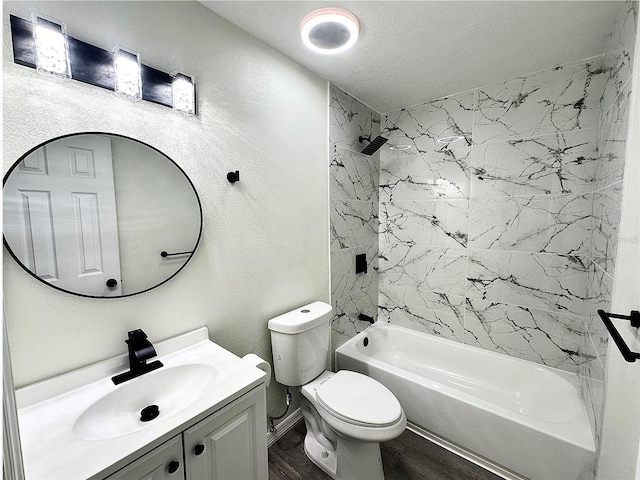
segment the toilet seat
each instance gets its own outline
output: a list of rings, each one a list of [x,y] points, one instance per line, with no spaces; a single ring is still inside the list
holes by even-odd
[[[368,442],[383,442],[397,437],[403,432],[406,426],[406,416],[399,403],[397,405],[401,413],[398,419],[390,424],[370,423],[362,422],[362,418],[346,407],[343,408],[329,401],[330,408],[324,406],[318,398],[317,391],[327,384],[327,391],[323,397],[326,405],[327,398],[331,398],[330,390],[338,390],[345,401],[350,400],[353,409],[368,410],[364,402],[358,403],[358,390],[355,386],[354,379],[359,380],[360,376],[367,378],[377,386],[375,387],[368,386],[360,390],[370,395],[369,400],[375,401],[376,392],[387,389],[376,381],[359,373],[347,371],[347,376],[341,371],[334,373],[326,371],[300,389],[303,396],[317,411],[322,419],[338,434],[354,440]],[[333,384],[332,379],[340,374],[343,379]],[[387,421],[389,417],[382,416],[376,421]],[[386,403],[393,412],[394,408],[393,402]],[[345,378],[350,379],[346,382],[347,386],[343,383]],[[389,416],[396,416],[392,412]],[[344,415],[349,412],[350,416]],[[361,424],[355,423],[359,420]],[[362,384],[358,381],[358,385]]]
[[[404,414],[400,404],[391,391],[375,380],[359,373],[345,370],[341,370],[320,385],[316,391],[316,399],[323,410],[342,421],[358,426],[369,427],[386,427],[396,424]]]

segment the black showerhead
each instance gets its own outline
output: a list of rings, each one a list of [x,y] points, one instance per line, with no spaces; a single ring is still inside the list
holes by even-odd
[[[383,145],[389,140],[381,136],[377,136],[372,142],[369,137],[365,137],[361,136],[359,138],[360,144],[366,141],[370,143],[360,152],[366,155],[372,155]]]

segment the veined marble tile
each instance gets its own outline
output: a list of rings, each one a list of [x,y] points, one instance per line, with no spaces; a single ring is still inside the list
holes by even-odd
[[[470,200],[469,223],[469,247],[476,249],[492,249],[547,253],[556,253],[568,255],[588,255],[590,246],[591,208],[591,195],[571,195],[546,195],[474,199]]]
[[[626,151],[628,127],[628,123],[605,123],[600,127],[598,145],[599,152],[596,172],[595,177],[595,188],[601,188],[618,182],[623,180],[624,170],[626,158]]]
[[[331,251],[347,248],[361,248],[370,245],[376,244],[378,240],[378,203],[365,201],[349,200],[331,199],[331,210],[330,214],[331,232]]]
[[[359,143],[359,136],[375,138],[380,132],[380,123],[381,119],[379,114],[335,86],[331,85],[330,90],[330,128],[329,139],[330,143],[345,148],[358,152],[362,151],[365,145]]]
[[[622,49],[626,50],[629,54],[630,59],[634,57],[635,43],[636,39],[639,14],[639,1],[629,0],[620,4],[619,11],[617,15],[612,35],[607,46],[607,51],[612,51]]]
[[[434,246],[453,247],[460,246],[464,248],[467,244],[468,212],[469,204],[468,200],[460,199],[452,200],[398,201],[381,202],[379,207],[380,227],[380,241],[386,243],[395,243],[426,244]]]
[[[467,299],[465,314],[465,343],[481,347],[485,349],[576,373],[579,366],[584,360],[579,351],[583,335],[581,318],[577,316],[475,299]]]
[[[620,93],[616,96],[608,110],[604,114],[602,120],[602,124],[607,125],[607,124],[626,123],[629,118],[629,113],[631,93],[631,82],[627,82]]]
[[[378,201],[379,180],[379,161],[371,157],[338,147],[334,147],[333,153],[330,165],[330,197],[333,199],[347,199],[369,201]]]
[[[611,299],[614,281],[612,276],[603,271],[601,268],[592,262],[589,266],[588,273],[588,291],[590,306],[589,311],[589,315],[585,316],[585,321],[587,325],[587,331],[591,337],[596,354],[605,366],[608,350],[609,333],[597,313],[599,309],[609,312],[611,311]]]
[[[339,250],[335,250],[331,252],[331,269],[332,289],[331,298],[337,300],[341,298],[355,293],[361,290],[371,291],[370,296],[377,299],[378,281],[378,245],[374,244],[356,250],[351,248]],[[367,273],[355,274],[355,255],[364,253],[367,257]]]
[[[540,194],[581,193],[592,191],[597,162],[596,146],[598,133],[596,129],[586,129],[536,138],[479,145],[472,148],[470,167],[471,181],[471,194],[473,198],[517,195]]]
[[[587,312],[588,306],[586,287],[586,270],[585,261],[579,257],[547,254],[484,250],[474,250],[470,249],[467,274],[468,285],[467,297],[488,300],[494,302],[546,310],[582,315]]]
[[[631,68],[632,60],[628,51],[624,50],[606,53],[604,59],[603,71],[605,76],[602,96],[600,101],[601,113],[601,118],[605,115],[615,100],[622,91],[631,76],[632,72]]]
[[[614,276],[618,239],[618,231],[621,214],[622,180],[616,183],[593,193],[593,221],[594,223],[592,237],[591,258],[603,269],[610,275]]]
[[[427,103],[406,108],[387,114],[382,132],[383,136],[389,136],[389,143],[411,145],[414,149],[412,153],[430,154],[436,151],[448,150],[452,151],[470,146],[475,98],[475,92],[462,93]],[[454,135],[464,135],[465,139],[447,144],[437,143],[437,139]]]
[[[464,331],[464,297],[435,293],[423,288],[408,288],[404,286],[389,285],[380,291],[378,315],[379,321],[384,321],[422,332],[440,336],[452,340],[463,341]]]
[[[440,198],[468,198],[470,185],[468,164],[470,160],[471,150],[470,146],[453,150],[446,150],[410,156],[381,154],[380,185],[380,200],[422,200]]]
[[[594,463],[597,464],[599,455],[602,435],[602,422],[604,411],[604,405],[605,385],[604,381],[591,378],[586,378],[586,382],[583,388],[583,397],[585,400],[585,406],[593,437],[596,448],[596,458]],[[592,474],[594,479],[596,476],[596,466],[594,465]]]
[[[591,336],[587,335],[583,335],[581,348],[581,354],[585,361],[580,366],[578,370],[580,384],[587,409],[588,410],[590,406],[589,401],[593,402],[599,400],[596,398],[588,399],[593,392],[593,381],[603,382],[605,378],[605,374],[604,367],[597,353],[596,348],[593,344]],[[592,408],[596,405],[591,404],[592,412],[586,412],[596,416],[598,412],[598,408]],[[591,426],[595,429],[595,419],[590,419]],[[598,406],[601,408],[602,404]]]
[[[585,361],[581,364],[578,372],[580,376],[580,384],[584,392],[589,388],[588,385],[589,380],[595,380],[604,381],[605,377],[604,367],[600,358],[597,352],[597,348],[594,346],[591,335],[583,335],[581,350],[581,354]]]
[[[409,291],[418,289],[424,291],[441,294],[464,296],[466,269],[466,249],[460,248],[441,248],[422,245],[392,244],[380,244],[379,273],[380,292],[384,292],[389,288],[405,289]]]
[[[363,313],[376,319],[377,317],[377,303],[376,298],[371,297],[367,291],[361,291],[354,294],[333,301],[333,312],[331,334],[331,347],[333,351],[342,345],[347,341],[368,327],[370,323],[358,320],[359,313]]]
[[[599,57],[588,62],[564,67],[560,66],[552,70],[514,79],[487,87],[479,90],[474,119],[474,143],[478,144],[515,139],[522,139],[563,132],[596,127],[599,119],[599,103],[602,85],[601,73],[602,59]]]
[[[591,336],[585,334],[581,349],[583,356],[588,360],[581,364],[578,372],[579,374],[580,385],[585,404],[587,416],[596,445],[600,442],[604,401],[604,385],[605,373],[603,364],[597,353],[596,348],[593,344]]]

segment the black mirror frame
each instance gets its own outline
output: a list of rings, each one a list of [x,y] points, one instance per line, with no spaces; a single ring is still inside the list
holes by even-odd
[[[129,297],[141,294],[156,288],[166,283],[173,278],[186,267],[193,257],[200,243],[202,237],[203,223],[203,213],[201,201],[197,191],[192,181],[186,173],[174,160],[158,149],[142,141],[124,135],[107,132],[95,131],[83,131],[63,135],[47,140],[32,148],[25,153],[16,161],[11,166],[3,178],[3,189],[8,178],[15,168],[30,154],[49,143],[65,138],[80,135],[104,135],[121,138],[133,141],[149,148],[156,152],[169,161],[182,173],[192,189],[198,204],[200,225],[198,236],[192,252],[181,267],[170,276],[161,282],[146,289],[133,293],[115,296],[96,296],[79,293],[64,289],[49,283],[39,277],[20,261],[9,245],[3,231],[3,243],[8,252],[19,265],[35,279],[53,289],[73,295],[87,298],[104,299],[116,299]]]

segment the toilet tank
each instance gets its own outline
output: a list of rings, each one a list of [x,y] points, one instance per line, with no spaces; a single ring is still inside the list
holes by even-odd
[[[325,369],[329,346],[331,314],[332,310],[331,306],[323,302],[317,301],[271,319],[268,323],[271,335],[273,358],[273,365],[277,382],[287,386],[295,386],[304,385],[322,373]]]

